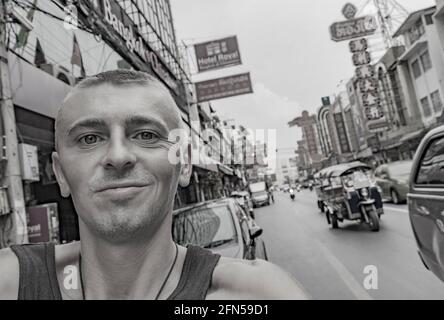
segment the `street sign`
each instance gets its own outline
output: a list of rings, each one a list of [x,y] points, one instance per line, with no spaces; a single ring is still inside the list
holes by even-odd
[[[360,66],[367,65],[371,62],[371,56],[369,52],[365,51],[360,51],[355,53],[354,53],[352,57],[353,64],[356,66]]]
[[[371,65],[366,65],[356,68],[356,77],[359,78],[372,78],[376,75],[374,67]]]
[[[362,51],[366,51],[368,48],[368,42],[366,38],[361,38],[363,39],[354,40],[349,43],[349,47],[351,52],[354,53]]]
[[[358,10],[356,6],[350,3],[348,3],[343,7],[342,12],[343,14],[346,19],[353,19],[356,15]]]
[[[253,93],[252,85],[249,72],[248,73],[240,74],[221,78],[213,79],[195,83],[197,100],[198,102],[202,102],[220,99],[244,94]]]
[[[371,16],[364,16],[359,18],[333,23],[330,28],[331,39],[337,42],[359,38],[367,36],[374,34],[377,29],[377,25],[375,17]]]

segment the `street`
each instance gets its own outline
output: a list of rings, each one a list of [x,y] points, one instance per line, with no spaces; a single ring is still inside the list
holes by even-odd
[[[340,223],[340,229],[334,230],[328,225],[324,214],[316,206],[316,194],[306,189],[296,194],[296,200],[292,202],[288,193],[275,192],[275,205],[255,209],[256,219],[259,225],[264,229],[263,238],[266,244],[269,260],[291,273],[313,299],[444,299],[444,284],[424,267],[419,258],[407,211],[407,205],[384,204],[385,214],[381,217],[381,232],[374,233],[368,230],[366,226],[353,222]],[[364,268],[369,265],[376,266],[378,273],[378,290],[366,290],[363,285],[365,277]]]

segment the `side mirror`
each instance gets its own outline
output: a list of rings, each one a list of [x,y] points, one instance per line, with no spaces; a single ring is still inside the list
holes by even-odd
[[[254,226],[250,228],[250,237],[251,239],[255,239],[262,235],[263,231],[263,229],[258,226]]]

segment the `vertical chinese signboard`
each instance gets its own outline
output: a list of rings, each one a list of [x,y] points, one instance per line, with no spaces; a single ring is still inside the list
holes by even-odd
[[[364,37],[374,34],[377,29],[376,19],[372,16],[367,16],[356,18],[355,17],[357,11],[355,6],[351,4],[346,4],[343,10],[343,14],[348,20],[335,23],[330,27],[331,39],[336,42],[350,40],[349,47],[352,54],[352,59],[353,63],[356,68],[356,76],[358,80],[358,91],[361,99],[368,130],[371,132],[378,132],[387,128],[387,120],[384,114],[378,89],[378,82],[374,68],[371,64],[371,55],[369,51],[369,45],[368,40]]]

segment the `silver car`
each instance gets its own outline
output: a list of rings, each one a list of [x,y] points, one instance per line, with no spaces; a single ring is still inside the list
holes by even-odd
[[[410,178],[410,187],[408,197],[409,214],[415,238],[418,246],[419,254],[425,266],[444,282],[444,125],[427,134],[420,144],[415,157]]]

